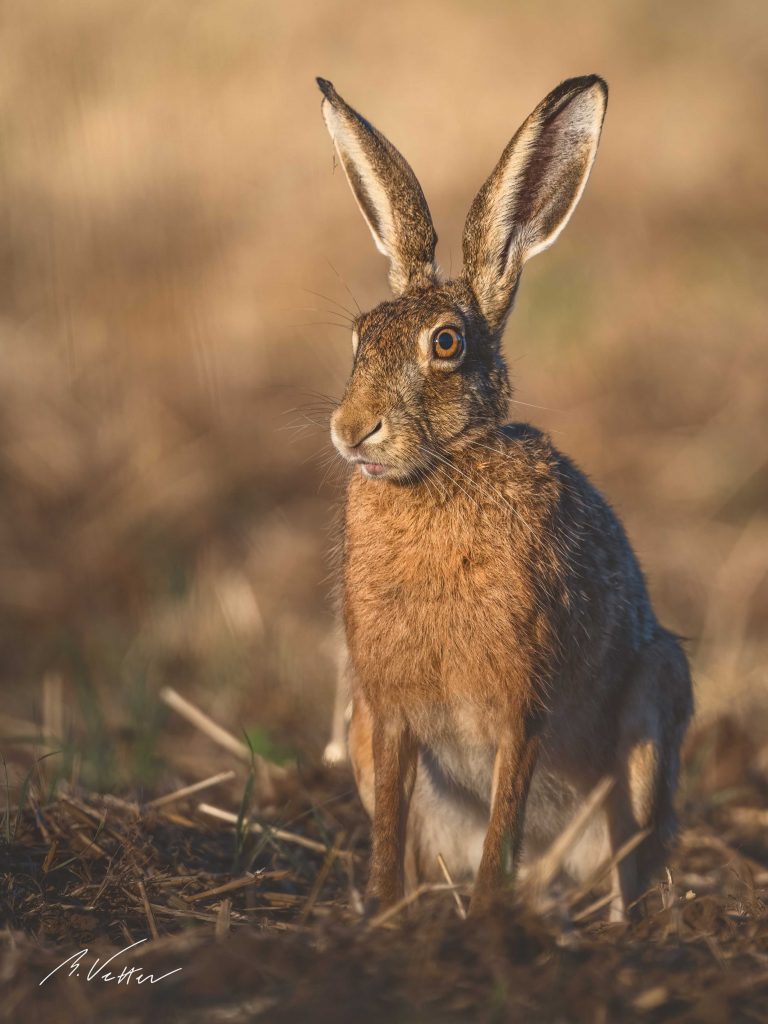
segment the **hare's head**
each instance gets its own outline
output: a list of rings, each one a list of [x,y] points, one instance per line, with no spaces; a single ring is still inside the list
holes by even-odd
[[[472,204],[463,233],[463,275],[447,282],[441,280],[434,260],[437,238],[423,192],[409,165],[385,137],[340,97],[330,82],[317,79],[324,98],[321,110],[351,187],[378,249],[390,259],[390,282],[395,298],[358,317],[353,330],[354,365],[343,399],[331,418],[332,440],[343,457],[360,465],[364,476],[406,481],[417,478],[480,432],[504,420],[511,391],[501,349],[501,337],[525,261],[550,245],[566,224],[583,191],[595,157],[607,100],[607,86],[598,76],[569,79],[550,93],[520,127]]]

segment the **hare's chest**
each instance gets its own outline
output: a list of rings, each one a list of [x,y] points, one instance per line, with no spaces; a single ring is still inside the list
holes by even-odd
[[[453,533],[441,519],[409,528],[408,522],[393,517],[361,535],[353,531],[348,539],[345,584],[347,603],[358,629],[375,631],[383,643],[389,634],[401,644],[406,636],[414,638],[406,645],[413,648],[416,637],[444,642],[452,636],[456,639],[487,582],[487,568],[472,531],[458,525]]]
[[[364,535],[348,532],[345,573],[345,615],[349,648],[357,678],[372,702],[383,701],[390,707],[400,705],[419,733],[453,731],[449,726],[458,705],[462,707],[461,720],[479,742],[484,740],[487,725],[521,663],[516,622],[521,608],[512,562],[506,553],[503,535],[497,536],[495,553],[491,554],[471,522],[445,523],[437,516],[417,533],[393,519]]]

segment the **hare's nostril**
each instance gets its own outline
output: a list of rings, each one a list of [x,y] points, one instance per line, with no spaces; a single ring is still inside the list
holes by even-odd
[[[380,420],[371,426],[361,428],[353,434],[351,431],[347,431],[348,444],[350,448],[357,448],[365,442],[375,440],[376,436],[382,429],[383,421]]]
[[[379,420],[369,431],[369,432],[362,437],[360,439],[357,443],[357,445],[361,444],[365,441],[368,441],[374,438],[374,436],[380,432],[383,425],[383,421]]]
[[[350,448],[356,449],[365,442],[376,441],[376,435],[382,431],[383,421],[379,420],[370,426],[359,428],[355,431],[348,429],[345,433],[347,442]]]

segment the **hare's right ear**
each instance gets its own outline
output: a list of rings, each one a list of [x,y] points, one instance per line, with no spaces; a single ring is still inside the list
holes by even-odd
[[[607,102],[607,84],[594,75],[565,81],[548,95],[525,121],[506,148],[498,164],[474,200],[465,225],[463,243],[464,273],[492,330],[496,333],[503,328],[524,262],[553,243],[572,214],[586,184],[596,153]]]
[[[437,239],[424,195],[412,169],[394,146],[375,128],[342,99],[329,81],[318,78],[317,83],[323,95],[322,113],[350,185],[377,247],[390,261],[390,285],[397,296],[411,287],[424,286],[434,282],[436,275],[434,256]]]

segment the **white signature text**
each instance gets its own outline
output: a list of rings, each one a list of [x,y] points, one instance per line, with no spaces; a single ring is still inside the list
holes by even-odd
[[[114,964],[110,971],[106,968],[123,954],[147,941],[142,939],[120,950],[102,962],[99,958],[95,959],[85,975],[85,981],[90,982],[95,980],[105,982],[113,982],[129,984],[132,979],[140,985],[146,982],[155,984],[182,970],[182,968],[177,968],[156,977],[151,973],[146,973],[136,966],[125,966],[116,974],[119,965]],[[67,967],[69,977],[79,977],[86,967],[81,963],[90,951],[86,948],[65,959],[40,981],[40,987],[60,970]]]

